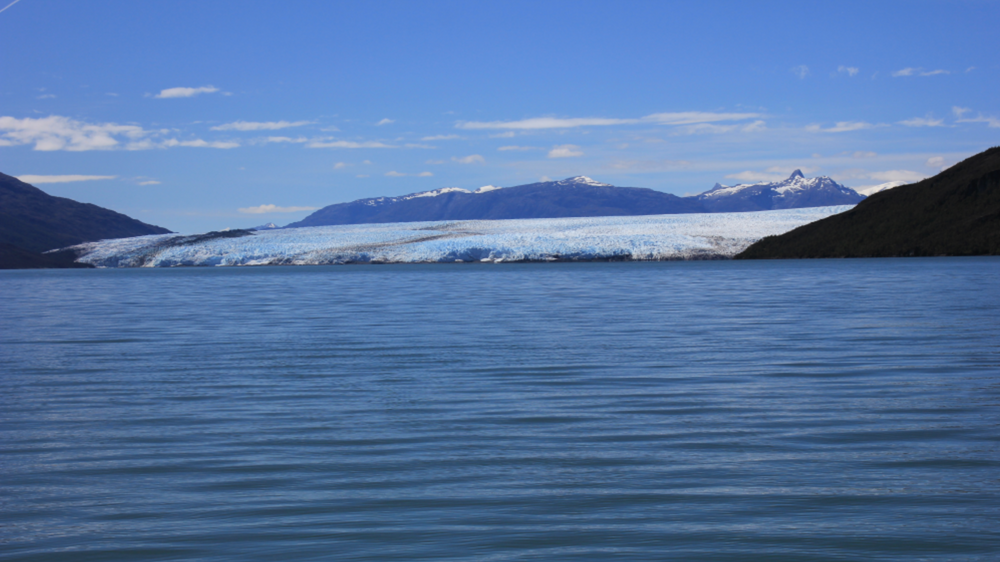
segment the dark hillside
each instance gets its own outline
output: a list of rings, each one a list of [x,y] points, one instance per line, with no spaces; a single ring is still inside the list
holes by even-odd
[[[0,173],[0,243],[5,245],[0,253],[0,268],[51,267],[64,267],[73,262],[67,260],[41,256],[41,252],[89,241],[145,235],[169,233],[167,229],[147,224],[120,213],[91,204],[81,203],[65,198],[51,196],[39,189],[10,176]]]
[[[1000,255],[1000,147],[994,147],[921,182],[877,193],[858,204],[854,209],[801,227],[779,236],[765,237],[740,254],[735,259],[938,256]]]

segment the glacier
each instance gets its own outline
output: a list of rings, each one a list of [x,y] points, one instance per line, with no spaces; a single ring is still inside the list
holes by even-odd
[[[763,236],[781,234],[802,225],[849,210],[853,205],[750,212],[543,219],[446,221],[323,226],[189,236],[155,235],[85,243],[69,248],[77,253],[77,261],[102,268],[200,266],[310,265],[361,263],[408,263],[639,260],[729,259]]]

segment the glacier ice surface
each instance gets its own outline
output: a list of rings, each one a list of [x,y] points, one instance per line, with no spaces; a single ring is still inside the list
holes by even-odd
[[[848,205],[755,212],[543,219],[446,221],[328,226],[258,231],[252,235],[234,238],[216,238],[188,245],[170,245],[177,235],[157,235],[92,242],[72,247],[79,253],[78,261],[101,267],[239,266],[244,265],[301,265],[365,263],[487,262],[597,260],[660,260],[729,258],[764,236],[784,233],[797,227],[853,208]]]

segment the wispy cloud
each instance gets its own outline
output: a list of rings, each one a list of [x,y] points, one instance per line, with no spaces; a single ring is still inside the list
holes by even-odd
[[[856,151],[850,154],[852,158],[859,159],[866,159],[875,158],[879,155],[877,153],[870,151]]]
[[[387,118],[383,118],[383,119],[376,123],[376,126],[381,126],[394,123],[396,121],[395,120]]]
[[[449,140],[458,139],[463,138],[459,135],[453,134],[449,134],[445,135],[444,134],[440,135],[426,136],[421,138],[422,141],[426,141]]]
[[[40,184],[63,183],[100,180],[109,180],[116,179],[118,176],[94,175],[22,175],[17,178],[26,183],[35,185]]]
[[[463,164],[484,163],[485,161],[482,156],[477,154],[467,156],[463,157],[452,157],[451,160],[455,162]]]
[[[941,127],[945,126],[943,119],[935,119],[930,116],[920,118],[913,118],[901,121],[898,123],[910,127]]]
[[[526,146],[521,146],[512,145],[508,146],[503,146],[496,149],[499,151],[523,151],[540,150],[544,150],[540,147]]]
[[[309,142],[309,139],[305,137],[298,137],[294,138],[283,136],[270,136],[262,139],[258,139],[254,142],[263,143],[305,143]]]
[[[170,88],[162,90],[153,97],[162,99],[169,98],[187,98],[196,96],[205,93],[214,93],[219,91],[219,88],[210,85],[196,88],[186,87],[180,87]]]
[[[156,133],[135,125],[122,125],[114,123],[88,123],[61,116],[52,116],[41,118],[27,118],[21,119],[5,116],[0,118],[0,146],[10,146],[34,144],[34,151],[56,151],[60,150],[75,151],[105,150],[126,147]]]
[[[20,1],[21,0],[14,0],[0,10],[0,12],[2,12],[6,10],[12,6]]]
[[[238,121],[213,127],[210,129],[216,131],[231,131],[229,130],[243,131],[276,130],[313,124],[315,122],[309,121],[297,121],[293,122],[285,121],[263,122],[257,122]]]
[[[926,71],[922,68],[907,67],[897,71],[891,72],[891,77],[922,76],[929,76],[950,74],[950,71],[941,69],[929,71]]]
[[[936,156],[938,157],[931,157],[926,160],[925,165],[931,168],[935,168],[941,171],[945,170],[951,166],[944,157]]]
[[[163,147],[184,147],[205,148],[228,149],[239,147],[240,143],[233,141],[207,141],[200,139],[187,140],[183,141],[176,139],[168,139],[159,144]]]
[[[384,174],[385,176],[392,177],[405,177],[406,175],[405,173],[401,173],[396,171],[389,171]]]
[[[265,204],[254,207],[238,208],[239,213],[252,214],[285,213],[289,213],[307,211],[312,211],[318,209],[317,207],[297,206],[292,206],[284,207],[271,204]]]
[[[790,69],[792,73],[799,77],[801,79],[803,79],[810,74],[809,66],[804,65],[798,65]]]
[[[906,170],[889,170],[878,172],[872,172],[868,174],[868,177],[874,180],[885,182],[900,181],[911,183],[923,180],[928,175],[917,172]]]
[[[832,133],[854,131],[874,128],[885,125],[875,125],[870,123],[857,121],[858,122],[837,122],[834,127],[824,128],[818,124],[809,125],[805,129],[810,132],[821,132]]]
[[[762,117],[759,113],[680,112],[679,112],[654,113],[641,118],[603,118],[597,117],[575,118],[540,117],[514,121],[468,122],[457,122],[456,127],[462,129],[492,129],[535,130],[573,128],[589,126],[602,126],[648,124],[671,125],[685,125],[726,121],[736,121]]]
[[[712,123],[702,123],[680,126],[675,130],[681,134],[720,134],[734,132],[754,132],[766,130],[766,123],[762,120],[758,120],[745,125],[720,125]],[[658,139],[647,139],[646,142],[663,142]]]
[[[144,180],[146,181],[142,181],[138,182],[138,185],[142,186],[153,185],[157,185],[161,184],[161,182],[157,180]]]
[[[578,145],[567,144],[556,146],[548,152],[548,158],[563,158],[584,156]]]
[[[859,68],[855,67],[850,67],[842,65],[838,66],[838,73],[845,73],[852,77],[859,73]]]
[[[305,145],[309,148],[346,148],[350,149],[369,148],[398,148],[395,146],[376,141],[366,141],[362,142],[348,141],[330,141],[314,140]]]
[[[956,123],[986,123],[991,128],[1000,128],[1000,118],[992,116],[984,116],[981,112],[975,117],[965,117],[965,114],[970,113],[971,109],[957,106],[953,106],[952,111],[956,118]]]

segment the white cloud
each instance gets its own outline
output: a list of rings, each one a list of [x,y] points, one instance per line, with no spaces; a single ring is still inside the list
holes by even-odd
[[[213,86],[205,86],[197,88],[183,87],[170,88],[162,90],[160,93],[154,96],[156,98],[186,98],[195,96],[204,93],[212,93],[217,92],[220,90]]]
[[[898,122],[900,124],[911,127],[940,127],[945,126],[943,120],[944,119],[935,119],[930,116],[922,118],[913,118]]]
[[[0,118],[0,145],[9,146],[34,144],[34,150],[43,151],[65,150],[70,151],[107,150],[122,147],[122,142],[136,142],[153,133],[135,125],[121,125],[113,123],[91,124],[60,116],[51,116],[37,119],[31,118],[17,119],[13,117],[5,116]]]
[[[907,67],[907,68],[892,72],[891,76],[895,77],[918,76],[931,76],[945,74],[950,74],[950,71],[940,69],[931,71],[926,71],[922,68]]]
[[[283,136],[270,136],[260,140],[261,142],[268,143],[305,143],[310,141],[305,137],[298,137],[294,138]]]
[[[520,151],[541,150],[541,147],[523,146],[516,146],[512,145],[510,146],[503,146],[496,149],[499,151]]]
[[[37,96],[36,100],[37,99],[51,99],[56,98],[56,95],[52,94],[44,94]]]
[[[812,132],[843,132],[861,130],[873,128],[880,125],[875,125],[865,122],[837,122],[835,126],[825,129],[817,124],[807,126],[805,130]]]
[[[389,171],[384,174],[385,176],[392,177],[402,177],[406,176],[406,174],[395,171]]]
[[[290,122],[286,121],[264,122],[255,122],[237,121],[230,123],[213,127],[210,130],[221,131],[233,130],[240,131],[276,130],[312,124],[314,123],[310,121],[302,121]]]
[[[317,207],[296,206],[284,207],[278,206],[271,204],[266,204],[254,207],[240,208],[237,210],[241,213],[250,214],[285,213],[308,211],[312,211],[317,209]]]
[[[589,126],[630,125],[645,123],[667,125],[685,125],[724,121],[735,121],[761,117],[760,113],[727,113],[705,112],[668,112],[651,114],[638,119],[632,118],[562,118],[548,117],[532,118],[514,121],[470,122],[457,122],[456,127],[462,129],[496,129],[535,130],[569,128]]]
[[[342,169],[348,166],[349,165],[343,162],[338,162],[334,164],[333,168],[336,169]]]
[[[516,136],[516,135],[517,134],[512,131],[502,132],[504,133],[493,134],[489,135],[489,138],[512,138]]]
[[[475,154],[463,157],[452,157],[451,159],[452,161],[464,164],[481,163],[485,162],[484,158],[481,155]]]
[[[156,180],[145,180],[147,181],[142,181],[137,184],[141,186],[152,185],[157,185],[161,184],[161,182]]]
[[[166,147],[185,147],[206,148],[229,149],[241,146],[238,142],[230,141],[214,141],[210,142],[202,139],[197,139],[185,141],[180,141],[176,139],[169,139],[162,142],[159,146]]]
[[[449,134],[447,135],[440,135],[426,136],[421,138],[422,142],[423,141],[448,140],[459,139],[463,137],[455,134]]]
[[[968,73],[976,69],[976,67],[974,66],[970,66],[964,71],[967,73]]]
[[[445,164],[445,160],[428,160],[424,163],[431,165],[436,165]]]
[[[436,149],[437,147],[425,144],[413,143],[408,143],[404,145],[405,148],[418,149]]]
[[[544,117],[540,118],[533,118],[516,121],[503,122],[499,121],[489,122],[459,122],[455,127],[463,129],[522,129],[529,130],[563,128],[571,128],[585,126],[602,126],[635,123],[639,120],[631,119],[589,118],[555,118]]]
[[[810,72],[808,66],[804,65],[798,65],[790,69],[792,73],[799,77],[800,79],[804,79]]]
[[[761,120],[757,120],[753,122],[742,127],[741,130],[744,132],[756,132],[761,131],[766,129],[766,125],[765,121]]]
[[[557,158],[576,157],[583,156],[583,152],[578,149],[581,147],[571,144],[555,146],[548,154],[548,158]]]
[[[428,171],[425,171],[418,174],[416,175],[419,177],[432,177],[433,175],[433,173]]]
[[[957,106],[953,106],[952,111],[956,118],[962,118],[963,115],[971,111],[971,109]]]
[[[357,142],[351,141],[321,141],[317,140],[305,145],[310,148],[393,148],[397,148],[394,146],[385,144],[380,142],[374,141]]]
[[[860,68],[854,67],[848,67],[841,64],[838,68],[838,72],[845,73],[852,77],[858,74]]]
[[[984,116],[981,112],[975,117],[965,118],[961,116],[970,110],[956,107],[953,109],[959,117],[955,122],[962,123],[986,123],[991,128],[1000,128],[1000,118],[992,116]]]
[[[395,120],[386,118],[384,118],[375,124],[377,125],[375,126],[380,126],[393,123],[395,122]]]
[[[856,151],[851,154],[851,158],[859,159],[863,159],[874,158],[878,156],[878,154],[874,152],[870,151]]]
[[[38,184],[63,183],[84,181],[105,180],[117,179],[117,176],[80,175],[79,175],[24,175],[17,176],[19,180],[33,185]]]
[[[908,183],[913,183],[921,180],[927,177],[926,174],[907,170],[890,170],[886,171],[868,173],[869,178],[883,182],[904,181]]]
[[[925,164],[927,167],[934,168],[938,169],[939,171],[943,171],[950,167],[953,164],[949,164],[943,157],[931,157],[926,160]]]

